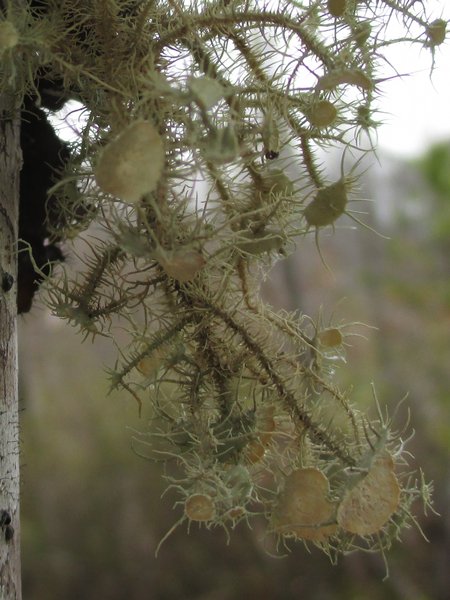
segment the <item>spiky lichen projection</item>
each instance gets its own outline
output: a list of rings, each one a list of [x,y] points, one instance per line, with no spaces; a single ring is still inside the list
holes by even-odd
[[[165,155],[162,140],[153,124],[147,121],[134,121],[103,149],[99,157],[95,172],[96,181],[101,190],[111,194],[125,201],[133,203],[137,202],[146,194],[155,190],[162,173]]]
[[[318,333],[317,338],[320,344],[325,347],[330,348],[336,347],[341,345],[343,341],[343,336],[338,328],[328,328],[323,330]]]
[[[403,432],[396,433],[385,414],[370,420],[334,382],[336,357],[343,357],[352,325],[316,322],[296,312],[276,312],[259,298],[259,283],[277,259],[300,247],[306,233],[331,228],[344,213],[357,220],[347,206],[356,193],[360,157],[373,150],[361,147],[361,130],[369,134],[378,125],[374,101],[383,87],[384,50],[402,41],[397,23],[405,25],[403,40],[428,49],[433,57],[446,35],[446,20],[425,16],[423,3],[396,0],[307,2],[284,0],[274,3],[236,0],[57,2],[47,2],[32,12],[9,1],[0,25],[0,86],[35,94],[37,77],[59,78],[69,94],[82,104],[69,172],[57,189],[73,189],[76,200],[62,201],[66,237],[74,236],[79,219],[69,213],[89,205],[82,227],[93,224],[84,240],[80,271],[72,276],[68,268],[48,285],[48,303],[53,312],[90,336],[103,335],[117,347],[117,362],[110,370],[111,387],[124,391],[152,411],[152,429],[136,435],[135,448],[150,458],[175,460],[183,472],[178,478],[167,476],[169,490],[178,495],[179,521],[232,530],[238,522],[264,517],[268,532],[283,540],[294,537],[336,554],[357,547],[384,552],[398,536],[400,526],[413,522],[413,499],[430,494],[420,475],[415,482],[405,462]],[[332,179],[318,163],[317,149],[331,146],[338,148],[343,159],[340,179]]]
[[[209,495],[196,493],[188,497],[185,502],[184,510],[187,518],[193,521],[202,522],[212,521],[215,515],[215,510],[213,500]]]
[[[334,504],[329,499],[329,482],[325,475],[317,469],[312,468],[295,469],[285,480],[284,487],[279,496],[272,515],[272,525],[275,531],[283,535],[291,535],[297,538],[318,542],[322,542],[336,533],[337,527],[334,515],[335,511]]]
[[[442,19],[436,19],[428,25],[426,29],[427,35],[429,39],[429,44],[434,47],[434,46],[438,46],[444,43],[447,31],[447,22]]]
[[[337,521],[340,527],[352,533],[363,536],[377,533],[389,520],[398,508],[400,500],[400,487],[394,471],[394,464],[392,458],[387,452],[375,458],[371,467],[346,493],[339,506],[337,513]]]
[[[314,199],[306,207],[304,213],[305,218],[308,224],[313,227],[322,227],[334,224],[337,219],[344,214],[347,206],[348,198],[345,180],[341,179],[340,180],[319,190]]]
[[[313,103],[308,111],[307,115],[308,119],[312,125],[319,128],[331,126],[336,119],[337,115],[337,110],[333,103],[327,100],[320,100]]]
[[[0,55],[4,53],[5,51],[10,50],[16,47],[19,41],[19,34],[13,23],[6,21],[2,21],[0,24]]]

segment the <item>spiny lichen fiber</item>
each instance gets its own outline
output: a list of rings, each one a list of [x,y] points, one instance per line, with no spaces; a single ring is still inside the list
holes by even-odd
[[[374,103],[388,77],[396,75],[384,54],[393,43],[415,44],[429,51],[433,67],[437,47],[445,41],[446,23],[440,15],[428,15],[423,3],[400,0],[283,1],[267,3],[243,0],[138,2],[62,0],[35,3],[23,10],[8,2],[0,30],[1,84],[38,97],[37,73],[60,78],[71,97],[81,102],[79,129],[65,177],[58,185],[62,210],[68,212],[65,187],[72,186],[70,210],[78,214],[72,183],[77,180],[80,205],[92,205],[83,223],[65,218],[67,238],[95,224],[96,234],[85,234],[84,270],[48,281],[48,304],[54,313],[78,328],[85,337],[108,336],[117,346],[117,362],[109,371],[112,386],[153,407],[152,427],[134,442],[149,458],[173,460],[184,473],[167,484],[178,494],[179,520],[230,530],[241,520],[266,519],[268,534],[312,542],[332,556],[360,547],[384,552],[406,524],[416,521],[411,508],[417,497],[428,503],[430,490],[421,473],[411,474],[403,448],[407,431],[393,430],[392,421],[374,398],[375,416],[371,421],[334,382],[330,359],[344,354],[347,326],[333,323],[326,327],[299,313],[276,312],[258,298],[259,283],[275,261],[300,247],[306,235],[314,235],[319,246],[322,228],[332,228],[343,215],[358,220],[350,208],[356,197],[360,160],[372,151],[377,118]],[[318,149],[332,146],[342,154],[341,175],[333,178],[317,158]],[[142,128],[143,137],[128,134]]]

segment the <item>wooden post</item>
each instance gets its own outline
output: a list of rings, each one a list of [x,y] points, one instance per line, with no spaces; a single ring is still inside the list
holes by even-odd
[[[18,215],[19,195],[19,174],[22,160],[20,147],[19,114],[14,97],[1,92],[0,97],[0,600],[21,600],[21,591],[19,497],[20,489],[19,466],[20,452],[19,441],[18,380],[17,349],[17,308],[16,304]]]

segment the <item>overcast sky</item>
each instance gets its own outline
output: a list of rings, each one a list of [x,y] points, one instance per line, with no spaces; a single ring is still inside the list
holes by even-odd
[[[379,87],[382,94],[379,104],[381,110],[388,113],[382,116],[385,123],[378,131],[378,143],[381,151],[386,150],[391,153],[407,156],[419,155],[431,144],[439,140],[450,139],[450,37],[447,33],[447,42],[435,50],[435,68],[430,78],[431,57],[429,49],[420,49],[419,45],[397,45],[393,51],[392,60],[399,73],[411,73],[410,76],[385,82]],[[442,17],[450,19],[450,2],[443,0],[429,0],[425,3],[431,20]]]

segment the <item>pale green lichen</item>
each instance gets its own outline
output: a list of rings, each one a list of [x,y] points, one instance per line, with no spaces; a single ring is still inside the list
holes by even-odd
[[[303,235],[333,225],[348,210],[349,196],[355,192],[354,168],[331,183],[315,156],[322,145],[358,151],[359,130],[369,131],[376,126],[374,104],[379,80],[373,76],[387,46],[403,38],[389,39],[389,21],[397,15],[405,26],[404,39],[434,51],[445,39],[446,22],[441,19],[426,21],[421,4],[396,1],[306,3],[281,0],[273,10],[257,1],[80,2],[49,2],[49,14],[22,12],[9,5],[8,19],[0,23],[1,86],[16,84],[18,94],[33,90],[38,67],[62,78],[84,110],[63,190],[77,182],[79,195],[88,201],[84,229],[92,218],[102,234],[87,238],[80,271],[72,279],[68,271],[48,284],[49,307],[88,336],[105,335],[117,345],[118,361],[110,371],[111,386],[125,389],[139,402],[152,404],[155,426],[136,440],[142,453],[176,460],[185,473],[167,484],[179,494],[180,520],[229,529],[260,514],[267,518],[268,530],[279,536],[308,539],[329,553],[349,551],[349,531],[360,536],[363,548],[384,551],[410,519],[412,499],[427,494],[430,488],[403,474],[402,440],[381,417],[368,421],[334,382],[334,358],[345,354],[346,324],[323,326],[295,313],[276,312],[258,298],[259,281],[278,257],[301,245]],[[61,193],[66,237],[76,233],[70,226],[84,206],[79,198],[67,203]],[[392,491],[390,501],[381,515],[373,509],[378,479]],[[310,505],[308,514],[298,509],[303,497]],[[379,466],[386,456],[393,458],[383,473]],[[372,519],[364,521],[363,507],[372,509]],[[308,484],[308,490],[297,492],[298,481]]]

